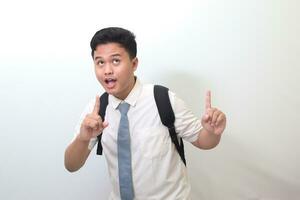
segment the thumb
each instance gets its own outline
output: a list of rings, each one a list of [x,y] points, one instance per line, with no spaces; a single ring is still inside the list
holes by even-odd
[[[107,127],[108,126],[108,122],[106,121],[105,120],[102,124],[103,129]]]

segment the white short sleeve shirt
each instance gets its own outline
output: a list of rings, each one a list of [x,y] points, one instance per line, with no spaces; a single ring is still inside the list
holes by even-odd
[[[168,129],[161,122],[154,98],[153,91],[153,85],[144,85],[137,79],[136,84],[128,96],[124,101],[130,104],[130,108],[128,112],[132,159],[132,172],[135,200],[188,200],[191,198],[190,193],[190,185],[187,174],[186,168],[170,138]],[[118,129],[120,118],[120,113],[116,108],[123,101],[109,94],[109,103],[106,110],[105,119],[109,124],[107,128],[103,130],[102,140],[103,152],[106,159],[112,187],[112,191],[110,197],[111,200],[120,200],[118,173],[117,140]],[[182,100],[177,97],[174,93],[169,91],[170,99],[175,116],[175,128],[178,136],[189,142],[193,142],[197,140],[201,125],[200,121],[186,106]],[[92,112],[95,100],[91,100],[82,114],[81,121],[86,114]],[[97,142],[97,138],[90,139],[89,149],[93,148]],[[81,122],[76,126],[76,133],[79,132]]]

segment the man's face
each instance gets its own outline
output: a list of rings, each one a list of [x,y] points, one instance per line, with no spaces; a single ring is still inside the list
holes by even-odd
[[[137,58],[130,59],[129,55],[125,49],[121,45],[117,43],[110,43],[106,44],[102,44],[97,46],[95,52],[94,50],[94,55],[95,73],[98,80],[104,88],[106,92],[115,96],[120,99],[124,99],[127,97],[134,85],[134,71],[136,70],[138,62]]]

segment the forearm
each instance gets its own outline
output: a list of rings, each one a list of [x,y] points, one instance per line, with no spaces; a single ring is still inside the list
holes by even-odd
[[[65,152],[65,157],[64,164],[65,162],[65,167],[68,171],[72,172],[76,171],[81,168],[84,164],[86,160],[89,155],[90,151],[88,148],[89,141],[84,141],[82,140],[77,136],[73,142],[68,146]]]
[[[202,128],[199,132],[198,135],[198,139],[192,144],[201,149],[211,149],[215,147],[219,144],[221,137],[221,133],[220,135],[212,134],[214,133],[209,133],[206,129]]]

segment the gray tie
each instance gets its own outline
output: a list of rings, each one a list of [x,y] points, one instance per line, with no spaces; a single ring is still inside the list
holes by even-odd
[[[121,115],[121,117],[118,132],[118,137],[117,141],[118,145],[118,160],[119,180],[119,184],[121,199],[124,200],[133,200],[133,187],[132,178],[131,159],[130,142],[129,125],[128,120],[127,113],[129,109],[129,104],[127,103],[123,103],[118,106],[118,110],[120,111]]]

